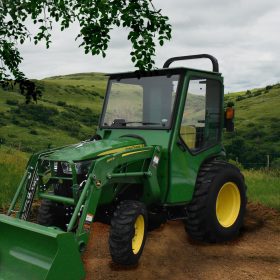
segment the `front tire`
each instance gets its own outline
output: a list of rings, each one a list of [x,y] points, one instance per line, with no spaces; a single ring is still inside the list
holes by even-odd
[[[37,220],[38,224],[48,227],[57,227],[66,230],[66,224],[70,222],[69,221],[70,217],[66,218],[65,213],[65,209],[64,205],[56,203],[52,201],[45,199],[41,201],[41,204],[38,210]]]
[[[38,224],[49,227],[52,226],[54,226],[56,222],[55,211],[55,205],[52,201],[48,200],[42,200],[41,204],[38,210],[38,214],[37,219]]]
[[[246,188],[243,176],[238,168],[224,161],[218,160],[212,160],[214,161],[204,164],[201,168],[197,180],[192,202],[188,206],[188,217],[185,223],[185,228],[192,239],[209,242],[221,242],[230,240],[234,238],[238,235],[239,231],[242,226],[247,202],[246,193]]]
[[[109,246],[112,259],[114,262],[123,265],[133,265],[137,264],[140,257],[143,251],[146,239],[147,231],[147,212],[146,208],[144,204],[138,201],[127,200],[121,202],[118,206],[112,218],[111,222],[111,226],[109,240]]]

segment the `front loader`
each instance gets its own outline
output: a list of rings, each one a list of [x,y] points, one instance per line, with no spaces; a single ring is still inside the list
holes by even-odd
[[[205,54],[170,58],[164,65],[163,69],[110,74],[102,111],[96,135],[86,141],[73,145],[34,154],[29,161],[24,175],[8,211],[7,215],[0,215],[0,279],[83,279],[85,274],[80,256],[86,248],[93,223],[97,221],[110,224],[109,247],[113,261],[122,265],[135,265],[141,256],[148,231],[158,227],[167,220],[181,219],[189,236],[194,239],[207,242],[220,242],[229,240],[237,236],[242,225],[246,204],[246,189],[243,176],[237,168],[225,161],[225,153],[222,143],[222,133],[228,119],[224,118],[223,99],[223,78],[219,72],[218,61],[212,56]],[[209,71],[186,68],[168,68],[175,61],[202,58],[211,59],[214,71]],[[38,211],[33,209],[40,203]]]

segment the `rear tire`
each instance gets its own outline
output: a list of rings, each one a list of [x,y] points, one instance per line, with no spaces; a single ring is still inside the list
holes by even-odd
[[[237,236],[243,223],[247,200],[246,195],[246,188],[243,176],[238,168],[224,161],[218,160],[214,160],[208,163],[203,164],[198,175],[197,181],[192,201],[187,207],[188,217],[185,223],[185,228],[192,239],[209,242],[221,242],[230,240]]]
[[[147,232],[147,212],[146,208],[144,204],[138,201],[127,200],[121,202],[117,207],[116,211],[115,211],[111,220],[111,226],[109,240],[109,246],[112,259],[114,262],[123,265],[133,265],[137,264],[139,259],[141,255],[145,244]]]

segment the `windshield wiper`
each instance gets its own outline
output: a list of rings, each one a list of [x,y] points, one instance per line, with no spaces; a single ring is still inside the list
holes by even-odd
[[[162,125],[162,123],[148,122],[134,121],[130,121],[128,122],[124,122],[124,124],[135,124],[133,123],[137,124],[140,123],[138,124],[149,125]]]
[[[134,124],[151,125],[158,125],[165,126],[167,122],[167,120],[164,122],[159,123],[153,122],[134,121],[129,121],[127,122],[123,119],[115,119],[111,125],[113,127],[122,127],[127,125],[128,124]]]

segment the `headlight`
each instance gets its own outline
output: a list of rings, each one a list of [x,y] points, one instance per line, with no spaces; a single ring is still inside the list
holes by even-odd
[[[75,166],[77,174],[87,174],[92,163],[92,160],[87,161],[77,162],[76,161]]]
[[[88,161],[76,162],[75,165],[76,173],[79,174],[87,174],[91,165],[92,161],[91,159],[90,161]],[[72,170],[71,165],[67,162],[61,162],[61,165],[63,173],[66,174],[70,175],[72,174]]]
[[[67,162],[61,162],[61,166],[64,174],[72,175],[70,174],[72,174],[72,170],[71,165]]]

